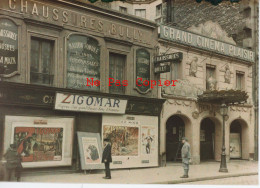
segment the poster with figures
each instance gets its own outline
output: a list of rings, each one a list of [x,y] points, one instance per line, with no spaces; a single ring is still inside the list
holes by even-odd
[[[109,166],[113,169],[124,168],[147,167],[158,166],[158,117],[154,116],[132,115],[118,115],[116,116],[108,114],[102,114],[102,140],[107,138],[111,141],[112,151],[112,162]]]
[[[64,117],[53,117],[21,116],[6,116],[5,119],[4,141],[5,139],[3,151],[5,153],[9,147],[10,144],[16,144],[18,153],[20,153],[22,157],[22,164],[23,168],[47,167],[60,166],[70,166],[72,161],[73,134],[73,130],[74,118]]]
[[[85,164],[99,164],[101,163],[101,159],[100,154],[98,148],[97,138],[93,137],[82,137],[82,142],[84,154],[85,162]]]
[[[150,155],[155,153],[156,147],[155,149],[156,135],[156,131],[155,127],[147,126],[142,126],[141,131],[141,153],[144,154]]]
[[[81,168],[82,170],[97,169],[104,169],[104,165],[101,163],[102,155],[102,148],[100,134],[98,133],[81,132],[77,132],[80,157]]]
[[[63,132],[63,128],[61,127],[47,127],[49,128],[41,127],[14,127],[13,143],[16,144],[18,153],[21,154],[22,158],[22,162],[28,162],[49,161],[61,161],[62,159],[62,154]]]
[[[111,140],[112,146],[112,156],[138,156],[139,152],[138,154],[139,148],[138,149],[139,141],[139,127],[133,126],[124,126],[108,125],[104,125],[103,128],[103,138],[108,138]]]

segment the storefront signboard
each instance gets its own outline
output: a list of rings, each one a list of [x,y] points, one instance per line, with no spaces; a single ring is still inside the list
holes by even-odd
[[[161,25],[160,28],[160,38],[189,46],[190,46],[202,49],[224,55],[237,58],[243,60],[251,62],[255,62],[255,54],[253,51],[243,48],[227,43],[216,40],[212,38],[210,38],[190,32],[182,30],[172,27]]]
[[[154,63],[171,62],[174,61],[181,61],[183,58],[183,53],[179,52],[175,52],[177,53],[166,54],[158,56],[155,56],[154,61]]]
[[[98,96],[88,96],[75,94],[65,93],[56,93],[55,105],[55,109],[58,110],[74,111],[85,112],[106,113],[124,114],[126,109],[127,101],[128,100],[124,100],[117,98],[109,98]]]

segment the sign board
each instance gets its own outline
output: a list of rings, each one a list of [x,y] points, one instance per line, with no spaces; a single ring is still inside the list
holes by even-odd
[[[251,62],[255,62],[255,53],[252,51],[223,42],[210,38],[196,34],[171,27],[162,25],[160,27],[160,38],[190,46],[191,46],[206,50],[236,58]]]
[[[126,106],[127,104],[127,100],[124,100],[116,98],[106,98],[104,97],[79,95],[67,93],[56,93],[55,108],[57,110],[75,111],[86,112],[108,113],[123,114],[125,113]]]
[[[0,20],[0,67],[4,67],[3,76],[5,77],[9,77],[14,75],[18,73],[17,69],[18,67],[18,26],[12,21],[8,19],[2,18]]]
[[[154,68],[154,72],[157,73],[161,73],[170,72],[170,66],[171,65],[167,64],[159,63],[161,64],[156,64]]]
[[[143,83],[141,82],[145,80],[148,80],[149,82],[150,83],[150,53],[145,49],[141,48],[136,50],[136,81],[138,78],[142,78],[142,80],[139,84],[139,79],[136,84],[136,88],[139,92],[144,93],[148,92],[150,89],[150,84],[146,84],[148,85],[141,84]],[[142,86],[137,86],[140,85]]]
[[[87,86],[87,78],[96,80],[100,80],[100,47],[98,42],[96,39],[82,35],[73,34],[69,36],[67,46],[67,87],[70,88],[89,90],[100,91],[100,86]]]
[[[93,169],[104,169],[104,165],[101,163],[102,157],[102,149],[100,135],[99,133],[78,132],[77,132],[78,138],[79,148],[80,156],[81,168],[82,170]]]
[[[155,56],[154,61],[154,63],[171,62],[169,61],[181,61],[183,58],[183,53],[179,52],[176,53],[166,54],[165,55]]]

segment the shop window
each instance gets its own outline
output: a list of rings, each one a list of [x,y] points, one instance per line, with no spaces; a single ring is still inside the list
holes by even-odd
[[[110,53],[109,62],[109,77],[110,79],[114,79],[114,83],[111,83],[111,87],[110,85],[109,88],[110,93],[124,94],[124,88],[125,88],[122,84],[122,82],[125,78],[125,66],[126,56],[118,54],[112,53]],[[121,84],[116,84],[116,81],[119,80]]]
[[[135,11],[135,15],[143,18],[146,18],[146,10],[144,9],[136,9]]]
[[[156,6],[156,17],[158,17],[162,15],[162,4],[160,4]]]
[[[216,70],[215,66],[211,65],[207,65],[206,68],[206,89],[209,90],[215,90],[216,88],[216,78],[215,71],[216,73],[215,69]]]
[[[127,9],[128,8],[124,7],[119,6],[119,11],[122,13],[127,13]]]
[[[245,89],[244,88],[244,73],[242,72],[237,72],[236,75],[236,89],[241,90]]]
[[[54,42],[52,41],[33,37],[31,40],[31,54],[30,75],[30,83],[33,84],[48,85],[52,85],[53,81],[52,67],[53,65],[53,54]]]

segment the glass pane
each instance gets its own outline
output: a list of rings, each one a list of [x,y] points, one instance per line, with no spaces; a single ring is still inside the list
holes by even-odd
[[[42,73],[46,73],[49,74],[50,72],[50,65],[52,57],[52,53],[51,55],[52,50],[51,48],[52,46],[50,42],[47,42],[43,41],[42,44],[42,55],[41,60],[42,64],[40,72]]]
[[[40,51],[39,53],[40,46],[39,41],[35,40],[32,39],[31,42],[31,66],[30,66],[31,68],[31,72],[38,72],[39,70],[39,55]]]
[[[120,93],[120,94],[124,93],[124,86],[122,86],[122,81],[124,78],[124,72],[125,56],[120,55],[111,53],[110,56],[110,65],[109,76],[114,79],[114,83],[110,85],[113,85],[109,87],[110,91],[110,92],[115,93]],[[121,86],[119,86],[115,85],[117,79],[118,81],[119,79]]]

